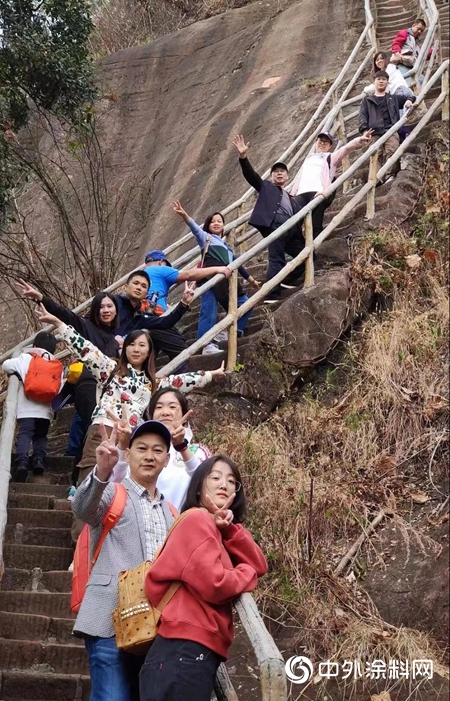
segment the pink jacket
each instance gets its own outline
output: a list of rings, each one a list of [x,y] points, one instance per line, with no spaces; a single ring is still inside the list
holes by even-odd
[[[331,184],[337,169],[342,162],[343,158],[350,153],[360,148],[366,143],[363,139],[363,137],[357,137],[335,151],[330,153],[331,159],[327,158],[323,160],[322,183],[322,190],[325,191]],[[308,160],[309,156],[307,156],[305,160],[293,181],[290,190],[290,194],[295,197],[298,193],[297,191],[303,170],[308,167]],[[330,160],[330,166],[328,163]]]

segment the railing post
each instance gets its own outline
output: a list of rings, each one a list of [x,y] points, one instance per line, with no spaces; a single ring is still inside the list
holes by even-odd
[[[444,102],[442,106],[442,121],[449,121],[449,73],[448,69],[443,72],[441,86],[442,92],[444,92],[446,96]]]
[[[347,143],[344,118],[342,108],[339,112],[339,118],[338,135],[340,142]],[[350,166],[350,160],[349,155],[345,155],[342,161],[342,172],[345,172]],[[343,192],[344,194],[349,191],[350,185],[350,181],[346,180],[343,185]]]
[[[313,232],[312,213],[309,211],[304,220],[304,232],[305,246],[310,247],[310,252],[308,257],[305,261],[305,269],[304,288],[309,287],[314,285],[314,261],[313,238]]]
[[[378,151],[376,151],[370,158],[369,174],[368,181],[373,185],[367,195],[367,199],[366,220],[369,220],[373,218],[375,214],[375,190],[377,182],[378,162]]]
[[[12,374],[9,380],[6,398],[3,409],[3,418],[0,435],[0,582],[4,573],[3,552],[3,545],[5,532],[7,521],[7,506],[9,485],[11,468],[11,455],[14,438],[17,406],[19,385],[19,378]],[[14,357],[19,353],[15,353]]]
[[[229,294],[228,313],[234,318],[228,332],[228,345],[227,370],[231,371],[235,368],[237,361],[237,325],[238,321],[237,317],[238,299],[238,271],[234,270],[229,280]]]

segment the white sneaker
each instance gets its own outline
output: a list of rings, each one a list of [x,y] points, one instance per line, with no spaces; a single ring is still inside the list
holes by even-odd
[[[268,305],[276,304],[281,300],[279,299],[267,298],[263,300],[264,305],[265,304],[270,304]]]
[[[228,341],[228,332],[226,331],[222,331],[218,333],[214,339],[215,342],[217,343],[224,342]]]
[[[297,287],[297,285],[288,284],[284,283],[280,283],[280,285],[282,288],[289,289],[296,289]]]
[[[74,570],[74,562],[72,561],[73,562],[69,565],[68,570],[69,572],[73,572]]]
[[[223,352],[219,349],[219,347],[213,343],[209,343],[203,348],[202,353],[202,355],[211,355]]]

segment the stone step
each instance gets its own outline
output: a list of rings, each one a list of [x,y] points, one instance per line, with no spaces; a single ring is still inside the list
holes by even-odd
[[[38,494],[22,493],[13,491],[9,496],[8,503],[11,508],[46,510],[71,511],[71,503],[65,498],[57,498],[44,494]],[[66,489],[66,496],[68,492]]]
[[[70,674],[88,674],[89,670],[87,654],[85,648],[74,644],[56,644],[52,643],[46,644],[37,641],[9,640],[0,639],[0,669],[29,669],[36,665],[47,665],[57,673]]]
[[[66,618],[70,616],[70,594],[62,593],[26,592],[21,592],[0,590],[0,610],[6,612],[17,612],[34,614],[59,618]]]
[[[13,525],[18,523],[25,524],[29,527],[56,528],[66,528],[70,529],[72,524],[72,511],[19,508],[8,508],[8,524]]]
[[[68,548],[72,548],[72,543],[70,530],[57,528],[44,528],[28,527],[18,524],[16,525],[7,525],[5,542],[10,543],[28,545],[41,545]]]
[[[66,498],[68,494],[68,485],[36,482],[29,481],[26,483],[17,483],[11,482],[9,486],[9,496],[16,494],[45,495],[51,496],[62,499]]]
[[[71,475],[70,474],[73,468],[74,459],[71,457],[59,455],[55,456],[47,455],[46,460],[46,464],[44,476],[47,473],[58,473]],[[12,457],[13,463],[15,459],[15,456],[13,453]]]
[[[27,545],[5,544],[4,551],[4,557],[5,565],[11,568],[28,569],[39,567],[44,571],[57,570],[67,570],[73,558],[73,549],[70,547],[54,547],[34,545]]]
[[[205,356],[200,354],[192,356],[190,360],[190,365],[192,369],[196,371],[201,370],[211,370],[218,369],[223,361],[226,361],[226,352],[222,351],[221,352],[213,355],[209,355]]]
[[[64,593],[71,593],[72,579],[72,573],[67,571],[52,571],[44,572],[39,569],[32,570],[11,568],[6,567],[2,581],[2,589],[5,591],[28,591]]]
[[[16,671],[5,671],[0,674],[1,701],[88,701],[90,693],[89,677],[78,674],[69,675],[40,672]]]
[[[74,622],[73,619],[61,619],[38,615],[34,615],[12,612],[0,612],[0,633],[2,638],[16,640],[31,640],[50,643],[83,645],[83,640],[72,637],[72,631]]]

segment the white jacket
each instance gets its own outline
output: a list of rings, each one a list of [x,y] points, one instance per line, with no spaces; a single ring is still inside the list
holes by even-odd
[[[39,403],[29,399],[25,395],[23,387],[23,383],[28,371],[32,356],[27,350],[32,349],[24,349],[18,357],[10,359],[4,361],[2,368],[8,374],[12,374],[17,373],[21,380],[18,394],[17,419],[28,418],[39,418],[52,420],[53,416],[53,411],[50,404]],[[32,348],[33,354],[38,355],[47,354],[51,360],[55,358],[52,355],[43,349],[37,348]],[[61,388],[64,382],[63,373],[61,374]]]
[[[388,92],[393,95],[400,88],[407,88],[408,86],[404,77],[401,71],[396,66],[392,64],[387,64],[386,71],[389,76],[389,80],[387,88]],[[364,89],[364,93],[369,94],[375,93],[375,84],[368,85]]]
[[[188,461],[183,463],[182,456],[171,445],[170,450],[170,458],[167,466],[163,469],[158,478],[156,486],[159,491],[163,494],[165,499],[173,505],[179,511],[185,500],[191,478],[197,468],[210,454],[207,448],[200,444],[191,444],[192,438],[192,431],[187,427],[185,435],[190,444],[190,449],[195,455]],[[122,482],[125,478],[129,476],[129,466],[125,459],[125,455],[124,451],[119,450],[119,459],[111,475],[110,480],[114,482]]]

